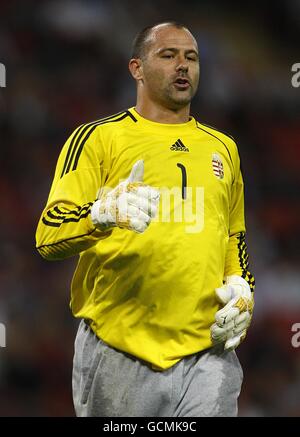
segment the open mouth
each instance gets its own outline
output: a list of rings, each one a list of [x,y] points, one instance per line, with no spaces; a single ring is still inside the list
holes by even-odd
[[[184,78],[177,78],[174,83],[177,88],[181,89],[185,89],[189,88],[190,84],[188,80]]]

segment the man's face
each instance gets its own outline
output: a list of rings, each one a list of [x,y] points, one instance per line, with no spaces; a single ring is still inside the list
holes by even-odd
[[[153,30],[147,44],[145,57],[142,61],[144,90],[150,99],[170,109],[176,110],[188,105],[195,94],[197,90],[199,79],[199,61],[197,43],[189,31],[170,26],[162,26]]]

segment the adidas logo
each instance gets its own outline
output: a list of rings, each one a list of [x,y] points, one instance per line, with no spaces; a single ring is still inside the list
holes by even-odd
[[[189,152],[189,149],[184,145],[180,139],[178,139],[170,148],[170,150],[177,151]]]

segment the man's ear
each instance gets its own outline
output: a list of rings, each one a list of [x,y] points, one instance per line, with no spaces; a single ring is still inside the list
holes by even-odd
[[[143,78],[143,67],[141,59],[137,58],[131,58],[129,62],[129,70],[131,74],[135,80],[142,80]]]

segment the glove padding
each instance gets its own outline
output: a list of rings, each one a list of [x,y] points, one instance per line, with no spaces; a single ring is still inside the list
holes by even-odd
[[[160,196],[159,191],[143,183],[144,168],[144,164],[143,160],[139,160],[134,165],[128,178],[112,190],[105,194],[100,192],[98,199],[93,205],[91,209],[91,218],[94,225],[104,231],[116,226],[121,228],[125,228],[140,233],[144,232],[149,225],[152,218],[156,215]]]
[[[232,350],[236,348],[246,336],[246,331],[250,324],[254,305],[253,296],[248,283],[240,276],[233,275],[227,277],[225,285],[215,290],[219,302],[225,306],[216,313],[215,318],[216,322],[211,327],[211,336],[213,343],[224,343],[224,350]]]

